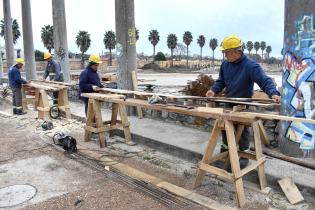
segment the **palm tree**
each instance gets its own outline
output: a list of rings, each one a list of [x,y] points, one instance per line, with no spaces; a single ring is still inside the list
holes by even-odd
[[[216,38],[211,38],[209,44],[209,45],[212,50],[212,64],[214,67],[214,51],[217,47],[218,46],[218,42]]]
[[[250,53],[253,48],[253,42],[251,41],[247,41],[246,46],[247,51],[248,50],[250,56]]]
[[[173,51],[177,44],[177,36],[174,34],[169,34],[167,38],[167,45],[170,50],[171,48],[171,66],[173,66]]]
[[[149,34],[148,39],[153,46],[153,61],[155,61],[155,47],[158,43],[160,39],[159,32],[156,30],[154,29],[150,31]]]
[[[111,54],[112,49],[115,49],[116,41],[116,37],[114,32],[112,31],[107,31],[107,33],[106,31],[104,35],[104,39],[103,41],[106,49],[109,49],[110,53],[110,60],[109,64],[111,67],[112,63],[112,52]]]
[[[257,51],[258,51],[260,47],[260,44],[257,40],[254,44],[254,48],[256,52],[256,56],[257,55]]]
[[[82,58],[82,63],[84,63],[84,54],[89,48],[91,43],[90,34],[86,31],[79,31],[76,37],[76,44],[80,50]]]
[[[200,60],[202,60],[202,49],[205,43],[205,37],[202,35],[201,34],[197,40],[197,42],[200,47]]]
[[[266,43],[267,42],[263,41],[260,43],[260,47],[262,52],[262,60],[263,58],[263,53],[266,48]]]
[[[50,53],[51,53],[51,50],[54,49],[54,43],[53,30],[53,26],[49,25],[45,25],[45,26],[41,28],[41,39],[43,43],[45,48],[47,48]]]
[[[242,50],[243,52],[246,48],[245,44],[246,43],[242,42]]]
[[[185,31],[183,35],[183,41],[186,45],[187,49],[186,54],[187,52],[186,57],[186,65],[188,69],[188,47],[191,43],[193,39],[193,37],[190,31]]]
[[[18,39],[20,38],[21,34],[21,33],[19,29],[19,25],[16,19],[13,19],[12,24],[12,28],[13,40],[13,44],[16,44]],[[4,26],[5,26],[4,22],[4,18],[3,20],[2,18],[0,26],[1,28],[0,36],[5,38]]]
[[[266,49],[267,55],[269,59],[269,55],[272,50],[271,46],[267,46]]]

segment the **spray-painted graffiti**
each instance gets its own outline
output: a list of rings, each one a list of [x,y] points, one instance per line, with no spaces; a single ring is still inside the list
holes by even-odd
[[[135,45],[136,43],[136,29],[134,28],[129,28],[128,31],[128,41],[126,41],[130,44],[128,45]]]
[[[66,55],[66,53],[64,49],[65,48],[59,47],[59,50],[57,52],[57,56],[61,59],[59,60],[64,60],[64,59]]]
[[[307,16],[303,16],[296,24],[298,31],[292,38],[295,42],[293,46],[285,46],[286,54],[284,55],[283,80],[283,106],[287,108],[284,110],[284,115],[313,119],[315,118],[315,64],[314,60],[315,54],[315,15],[309,15]],[[297,122],[288,122],[281,125],[286,127],[283,129],[286,130],[285,137],[292,141],[300,143],[300,149],[307,150],[314,149],[315,145],[315,125],[313,124]]]

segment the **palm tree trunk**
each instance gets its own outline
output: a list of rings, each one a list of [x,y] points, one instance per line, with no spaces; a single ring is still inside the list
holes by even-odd
[[[112,57],[111,48],[109,48],[110,54],[109,66],[112,66]]]
[[[81,63],[83,69],[84,67],[84,53],[82,51],[81,56]]]
[[[153,45],[153,63],[155,60],[155,45]]]
[[[214,68],[214,50],[212,50],[213,54],[212,52],[212,65]]]
[[[188,69],[188,44],[187,46],[186,59],[186,65]]]
[[[200,47],[200,56],[201,54],[200,59],[202,62],[202,47]]]
[[[48,49],[49,53],[51,53],[51,48]]]
[[[171,65],[173,68],[173,49],[171,49]]]

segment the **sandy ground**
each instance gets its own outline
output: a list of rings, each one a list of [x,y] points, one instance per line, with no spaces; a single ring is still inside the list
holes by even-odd
[[[117,161],[122,162],[147,173],[191,190],[196,172],[196,164],[192,163],[141,145],[129,146],[123,143],[120,137],[108,138],[108,148],[100,149],[97,141],[83,142],[83,124],[73,120],[67,121],[53,120],[55,127],[52,131],[43,131],[39,126],[42,121],[35,118],[36,112],[29,111],[28,115],[6,118],[0,116],[1,145],[0,150],[0,188],[10,185],[28,183],[36,187],[38,191],[34,198],[16,209],[22,208],[29,209],[147,209],[168,209],[164,206],[143,193],[108,178],[96,171],[74,160],[62,152],[47,144],[51,142],[51,136],[57,131],[62,131],[76,138],[80,145],[107,156]],[[298,205],[290,205],[283,194],[275,187],[267,194],[263,194],[254,186],[245,188],[246,196],[248,202],[244,209],[254,209],[263,210],[273,206],[279,209],[314,209],[314,202],[305,203]],[[194,191],[231,207],[236,207],[234,188],[233,184],[222,181],[211,175],[207,175],[201,187]],[[10,106],[2,102],[0,111],[10,112]],[[203,209],[199,206],[190,206],[190,209]]]

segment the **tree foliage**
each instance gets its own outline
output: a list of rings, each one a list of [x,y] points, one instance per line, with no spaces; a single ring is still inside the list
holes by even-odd
[[[266,48],[266,42],[265,41],[261,41],[260,46],[260,48],[262,52],[262,59],[263,57],[263,53]]]
[[[218,44],[218,40],[215,38],[211,38],[209,44],[210,47],[212,51],[212,62],[214,66],[214,50],[217,48]]]
[[[89,48],[91,44],[90,34],[86,31],[79,31],[76,37],[76,44],[78,47],[82,55],[82,60],[84,60],[84,54]]]
[[[45,48],[51,53],[51,50],[54,49],[54,39],[53,30],[53,26],[49,25],[45,25],[45,26],[41,28],[41,39],[43,43]]]
[[[172,61],[171,64],[173,67],[173,51],[177,44],[177,37],[176,35],[171,33],[171,34],[168,35],[167,40],[167,45],[170,50],[171,48],[171,57]]]
[[[247,41],[246,46],[247,51],[248,49],[249,55],[251,51],[252,51],[253,47],[253,42],[251,41]]]
[[[161,52],[158,52],[155,57],[155,60],[158,61],[165,61],[166,59],[165,55]]]
[[[188,68],[188,48],[191,43],[193,39],[193,37],[190,31],[185,31],[183,35],[183,41],[185,44],[187,48],[186,55],[186,61],[187,59],[186,64]]]
[[[112,65],[112,49],[115,49],[116,41],[116,37],[114,32],[112,31],[106,31],[104,35],[104,37],[103,41],[106,49],[109,49],[110,53],[110,61],[109,65]]]
[[[156,30],[154,29],[150,31],[149,34],[148,39],[153,46],[153,56],[155,59],[155,47],[158,43],[160,39],[159,32]]]
[[[260,44],[257,40],[254,44],[254,48],[256,52],[256,56],[257,55],[257,51],[258,51],[260,47]]]
[[[198,40],[197,38],[197,42],[200,48],[200,58],[202,61],[202,49],[205,43],[205,36],[203,35],[199,35]]]
[[[16,19],[11,19],[12,21],[12,30],[13,40],[13,44],[16,44],[18,39],[20,38],[21,34],[19,27],[19,25]],[[2,19],[0,25],[1,30],[0,32],[0,36],[4,38],[5,40],[5,33],[4,29],[5,25],[4,23],[4,19]]]

